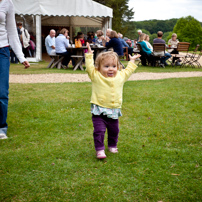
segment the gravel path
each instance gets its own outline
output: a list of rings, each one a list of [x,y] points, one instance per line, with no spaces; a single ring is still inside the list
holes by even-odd
[[[10,77],[9,82],[12,83],[56,83],[75,82],[90,82],[90,79],[89,79],[87,74],[66,74],[54,73],[52,74],[38,74],[22,75],[18,75],[10,74]],[[143,73],[135,73],[128,79],[131,80],[155,80],[162,79],[175,78],[194,77],[202,77],[202,72],[184,72],[164,73],[147,73],[141,72]]]

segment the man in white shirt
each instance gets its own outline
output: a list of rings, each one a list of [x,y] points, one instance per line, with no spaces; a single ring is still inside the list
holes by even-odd
[[[51,29],[49,34],[45,39],[45,44],[47,52],[49,55],[56,55],[55,46],[55,34],[56,34],[55,30],[52,29],[52,31]]]

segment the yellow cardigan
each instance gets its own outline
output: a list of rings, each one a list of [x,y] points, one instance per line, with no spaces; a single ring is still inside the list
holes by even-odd
[[[93,54],[91,54],[85,53],[86,70],[92,82],[92,90],[91,103],[107,108],[121,108],[122,102],[122,98],[123,86],[125,82],[126,82],[137,67],[137,65],[136,65],[131,62],[128,63],[127,68],[120,71],[117,71],[117,73],[115,77],[104,77],[99,71],[95,69],[94,65]]]

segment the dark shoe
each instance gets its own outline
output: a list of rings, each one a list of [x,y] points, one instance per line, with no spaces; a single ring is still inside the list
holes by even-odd
[[[166,62],[163,64],[166,66],[168,66],[168,63]]]

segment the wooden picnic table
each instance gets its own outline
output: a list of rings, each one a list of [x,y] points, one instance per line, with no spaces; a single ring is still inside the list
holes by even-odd
[[[78,48],[73,47],[69,47],[66,49],[72,52],[72,53],[71,57],[73,58],[75,62],[74,69],[73,69],[74,71],[79,68],[82,70],[84,70],[82,64],[84,56],[84,50],[87,49],[87,46],[83,46]],[[90,47],[92,48],[90,49],[94,50],[96,55],[95,54],[95,59],[98,55],[98,54],[102,52],[102,51],[106,49],[106,47],[99,47],[95,45],[94,45]]]

